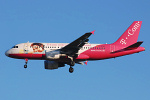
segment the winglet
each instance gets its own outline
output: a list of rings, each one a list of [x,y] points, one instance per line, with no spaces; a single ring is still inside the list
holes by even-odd
[[[91,32],[90,33],[94,34],[95,30]]]

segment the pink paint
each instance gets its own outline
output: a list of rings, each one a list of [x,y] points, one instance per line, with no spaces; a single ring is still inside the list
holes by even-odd
[[[85,64],[87,65],[88,60],[87,62],[86,60]]]
[[[123,47],[127,47],[137,42],[137,41],[139,34],[142,22],[143,21],[134,21],[130,26],[121,36],[114,44],[113,42],[113,45],[120,46],[122,48]]]
[[[95,30],[91,32],[90,33],[94,34]]]
[[[56,61],[63,62],[71,61],[67,59],[69,59],[72,58],[72,55],[74,55],[79,54],[76,56],[78,57],[74,56],[72,60],[73,60],[78,63],[78,62],[82,61],[86,61],[85,64],[87,65],[88,60],[99,60],[113,58],[117,57],[131,54],[136,53],[143,51],[145,51],[145,49],[144,47],[140,47],[141,44],[137,44],[141,42],[137,42],[137,41],[139,34],[142,22],[143,21],[134,21],[130,26],[121,36],[117,41],[111,44],[101,44],[97,45],[95,44],[96,46],[91,48],[92,45],[90,44],[85,44],[86,48],[84,52],[80,53],[81,52],[75,52],[76,54],[70,54],[70,56],[68,51],[66,54],[58,54],[61,52],[59,52],[56,54],[58,58],[57,57]],[[8,56],[13,58],[24,59],[25,59],[27,63],[28,59],[34,59],[47,60],[45,53],[43,54],[39,54],[27,53],[29,54],[21,53],[13,53],[8,50],[5,54]],[[47,46],[64,46],[68,44],[65,44],[47,43]],[[70,51],[75,49],[73,48],[75,47],[69,47],[73,49],[69,49]],[[47,59],[49,60],[55,61],[55,59]],[[95,30],[90,33],[94,34]],[[18,48],[12,48],[13,50]],[[90,49],[87,48],[90,47]],[[83,50],[83,49],[84,48],[80,49]],[[67,51],[66,49],[65,53]],[[69,63],[64,63],[67,64]],[[68,52],[68,56],[67,54]],[[55,55],[54,56],[55,58]],[[60,56],[62,57],[59,57]]]

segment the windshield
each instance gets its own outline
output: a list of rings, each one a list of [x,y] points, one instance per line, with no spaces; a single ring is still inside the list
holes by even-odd
[[[14,46],[11,48],[18,48],[18,46]]]

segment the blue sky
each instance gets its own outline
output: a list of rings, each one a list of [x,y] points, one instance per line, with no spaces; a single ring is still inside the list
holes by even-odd
[[[148,0],[78,0],[23,0],[25,1],[17,0],[0,0],[0,31],[1,37],[0,41],[1,45],[0,60],[0,96],[1,100],[71,100],[101,100],[150,100],[150,66],[149,68],[150,62],[149,63],[150,56],[150,37],[149,33],[150,13],[150,1]],[[112,59],[98,61],[94,61],[88,62],[88,66],[76,65],[74,68],[75,70],[73,74],[68,73],[69,66],[55,70],[44,70],[44,61],[29,60],[27,69],[23,69],[24,61],[25,60],[21,60],[9,58],[4,55],[5,51],[9,49],[15,44],[24,43],[28,41],[33,42],[48,42],[52,43],[59,42],[68,43],[74,40],[85,33],[95,30],[95,34],[90,37],[90,43],[112,43],[118,39],[121,35],[133,21],[139,21],[137,20],[143,21],[141,29],[139,36],[139,41],[143,41],[145,42],[141,45],[146,48],[146,51],[140,53]]]

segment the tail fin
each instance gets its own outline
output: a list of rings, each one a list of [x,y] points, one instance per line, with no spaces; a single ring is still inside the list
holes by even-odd
[[[137,42],[138,36],[139,36],[139,32],[141,27],[142,21],[134,21],[130,26],[122,35],[115,43],[112,44],[125,47],[127,47]]]

